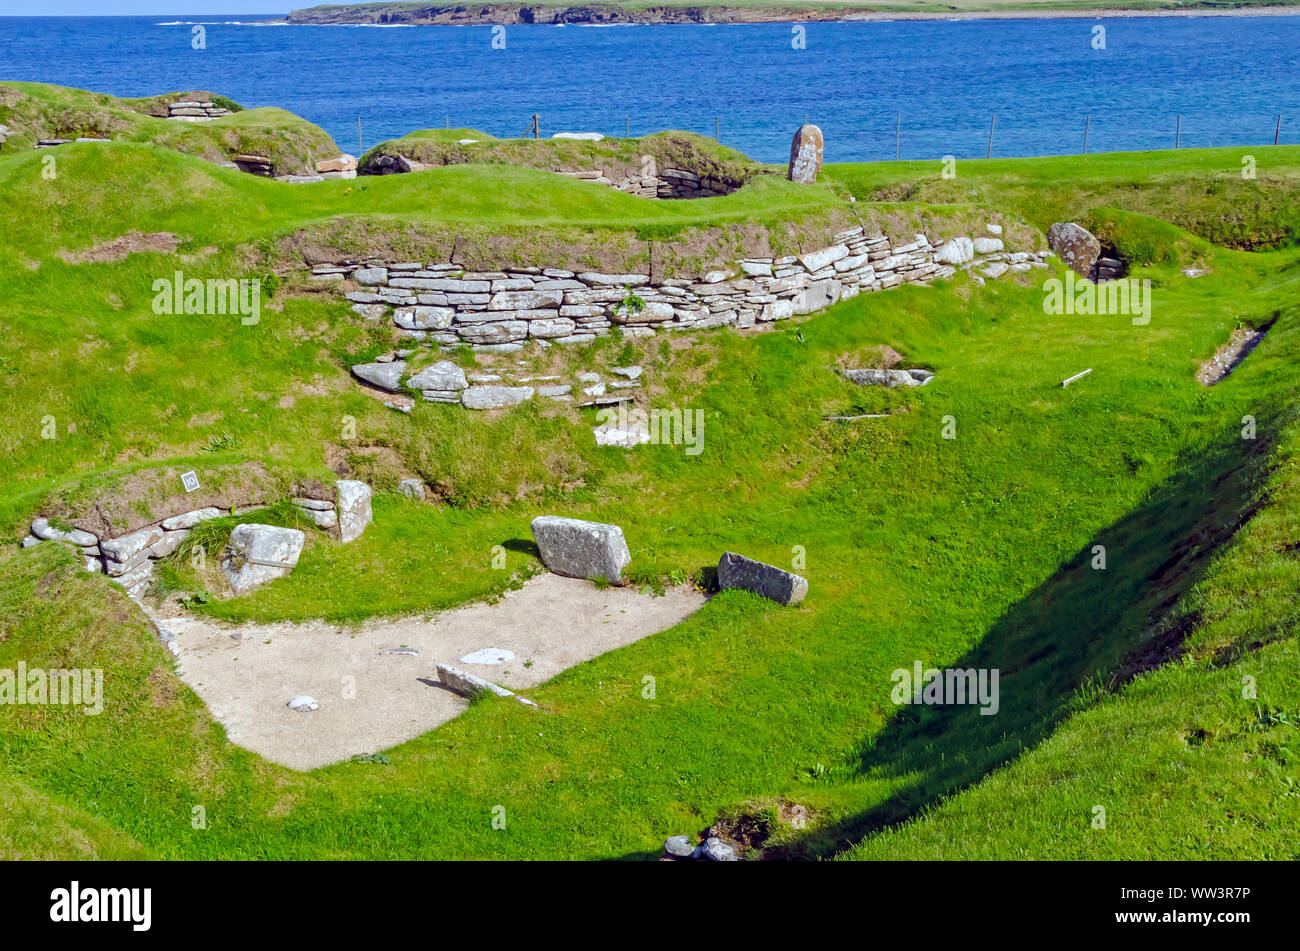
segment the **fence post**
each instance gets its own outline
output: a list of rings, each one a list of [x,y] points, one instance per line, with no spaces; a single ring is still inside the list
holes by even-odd
[[[1177,151],[1180,147],[1181,127],[1181,115],[1178,115],[1177,119],[1176,136],[1176,140],[1175,147]]]
[[[631,138],[630,133],[630,116],[626,116],[626,137],[630,139]]]
[[[1083,143],[1083,154],[1086,155],[1087,153],[1088,140],[1090,127],[1090,114],[1088,114],[1086,118],[1085,127],[1085,131]]]
[[[987,158],[991,158],[992,149],[993,147],[994,132],[996,117],[995,112],[991,117],[990,131],[989,135],[988,152]]]
[[[1279,141],[1280,131],[1281,115],[1279,114],[1277,118],[1277,124],[1275,130],[1274,146],[1278,145]]]

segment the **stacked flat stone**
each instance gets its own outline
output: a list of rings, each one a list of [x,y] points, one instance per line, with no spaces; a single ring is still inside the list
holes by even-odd
[[[653,283],[646,274],[612,274],[512,265],[497,271],[468,271],[455,264],[384,261],[380,259],[334,262],[313,267],[312,278],[325,281],[353,280],[360,287],[345,294],[356,312],[368,320],[391,319],[403,339],[450,347],[467,344],[477,350],[508,353],[531,339],[564,344],[585,344],[616,329],[626,336],[645,336],[660,330],[701,330],[729,326],[744,328],[822,310],[840,300],[909,283],[924,283],[953,275],[958,267],[1008,258],[1028,266],[1038,258],[1028,252],[1006,255],[1000,238],[965,239],[959,260],[937,260],[937,249],[923,233],[893,244],[884,234],[867,234],[858,226],[834,236],[832,245],[808,253],[774,258],[747,258],[697,279],[667,278]],[[623,302],[633,294],[645,304],[635,312]]]
[[[213,100],[183,100],[168,104],[168,119],[187,122],[207,122],[220,117],[231,114],[231,110],[218,105]]]
[[[357,174],[358,162],[356,157],[349,154],[344,153],[334,158],[317,161],[314,166],[317,174],[326,179],[354,179]]]
[[[274,177],[274,161],[266,156],[246,153],[244,154],[236,154],[232,158],[235,167],[244,172],[265,177]]]

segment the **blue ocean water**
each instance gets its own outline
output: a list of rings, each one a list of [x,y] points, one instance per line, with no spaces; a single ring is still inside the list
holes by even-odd
[[[46,81],[127,96],[206,88],[251,106],[280,105],[324,127],[346,151],[358,148],[357,117],[365,146],[417,129],[437,126],[474,127],[498,136],[520,136],[539,113],[542,132],[585,131],[635,135],[670,128],[704,132],[763,161],[784,161],[793,129],[807,117],[825,131],[827,161],[888,159],[899,149],[903,158],[984,156],[994,113],[993,155],[1074,154],[1082,149],[1086,117],[1090,115],[1088,151],[1173,148],[1181,115],[1181,146],[1271,144],[1280,113],[1282,143],[1300,143],[1300,16],[807,23],[804,49],[796,49],[791,25],[510,26],[504,29],[505,49],[493,49],[493,27],[253,26],[249,17],[0,18],[0,80]],[[190,47],[195,23],[204,24],[206,50]],[[1096,25],[1105,29],[1105,49],[1093,48]]]

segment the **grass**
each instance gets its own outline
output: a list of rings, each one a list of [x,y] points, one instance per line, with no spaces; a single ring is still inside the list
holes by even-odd
[[[684,349],[665,336],[529,356],[530,368],[561,372],[642,362],[655,404],[704,410],[705,452],[692,457],[669,445],[597,451],[587,416],[537,403],[488,418],[422,402],[408,418],[378,407],[346,379],[348,360],[388,345],[333,299],[310,293],[287,272],[253,332],[217,318],[156,319],[147,309],[149,281],[179,266],[199,277],[276,266],[285,242],[306,233],[544,229],[553,222],[597,235],[670,225],[683,235],[757,219],[771,226],[826,215],[875,186],[905,189],[904,168],[832,165],[816,189],[761,178],[725,199],[652,203],[526,169],[463,165],[356,184],[280,187],[147,146],[115,145],[105,153],[66,148],[58,187],[43,190],[30,155],[0,156],[0,194],[16,225],[0,242],[0,300],[14,366],[0,377],[0,412],[17,423],[2,436],[0,519],[13,540],[51,499],[72,505],[155,472],[198,464],[231,479],[251,459],[266,462],[268,487],[350,466],[384,489],[411,473],[433,485],[438,503],[420,505],[381,490],[367,535],[346,547],[314,537],[293,574],[248,597],[195,606],[229,621],[422,613],[496,594],[540,568],[527,543],[529,520],[541,511],[614,521],[625,528],[638,584],[705,576],[724,549],[787,566],[801,549],[811,594],[794,610],[728,591],[677,627],[582,664],[530,693],[542,709],[483,702],[444,727],[388,751],[384,768],[350,762],[297,774],[236,748],[183,684],[137,609],[63,545],[10,548],[0,564],[0,666],[105,667],[106,710],[96,718],[59,707],[6,708],[0,723],[2,788],[34,791],[35,819],[0,818],[0,837],[20,856],[143,852],[159,858],[646,858],[668,834],[699,831],[720,815],[767,817],[774,854],[882,856],[1294,857],[1295,611],[1294,368],[1300,345],[1300,251],[1272,238],[1250,252],[1223,247],[1167,222],[1212,168],[1231,168],[1238,150],[1100,159],[1083,187],[1049,159],[962,166],[960,206],[900,201],[889,212],[979,223],[996,211],[1027,234],[1058,209],[1099,214],[1125,248],[1152,248],[1153,322],[1043,314],[1042,274],[975,287],[965,279],[863,297],[763,335],[700,334]],[[892,705],[890,671],[913,664],[997,666],[1003,673],[1000,716]],[[830,369],[882,343],[938,373],[923,390],[856,389]],[[178,253],[71,266],[56,255],[135,230],[183,233]],[[1278,317],[1265,340],[1223,384],[1205,390],[1192,375],[1240,321],[1261,326]],[[43,847],[20,832],[45,820],[77,830],[78,845]],[[1262,207],[1250,233],[1277,234],[1292,226],[1285,200]],[[1257,703],[1238,702],[1232,692],[1246,672],[1258,679]],[[888,419],[832,424],[822,416],[894,410]],[[780,803],[805,805],[810,827],[783,824]],[[1093,804],[1108,805],[1107,838],[1087,829]],[[1108,550],[1105,572],[1088,568],[1094,544]],[[43,416],[56,417],[58,439],[39,439]],[[1258,150],[1285,169],[1297,151]],[[998,179],[1020,183],[987,209]],[[1087,366],[1094,373],[1066,390],[1059,381]],[[1244,415],[1257,418],[1258,438],[1240,438]],[[340,437],[341,417],[355,417],[358,439]],[[641,698],[644,675],[656,677],[656,699]],[[1193,281],[1179,271],[1192,262],[1211,272]],[[171,581],[196,585],[179,558]],[[918,167],[912,187],[939,187]]]

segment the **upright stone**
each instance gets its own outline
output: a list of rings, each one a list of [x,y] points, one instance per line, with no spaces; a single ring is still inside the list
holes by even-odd
[[[799,127],[794,136],[791,148],[787,177],[790,181],[805,184],[815,183],[822,166],[824,146],[823,136],[819,126],[806,124]]]
[[[1051,225],[1047,233],[1048,244],[1052,251],[1056,253],[1066,265],[1083,277],[1090,277],[1093,266],[1101,253],[1101,246],[1098,239],[1081,226],[1073,222],[1058,222]]]
[[[240,595],[270,581],[290,574],[296,565],[305,540],[304,532],[293,529],[254,523],[236,525],[231,534],[222,558],[220,566],[235,595]]]
[[[361,536],[365,528],[373,519],[371,502],[372,490],[365,482],[351,480],[339,480],[337,484],[336,508],[341,542],[347,543]]]
[[[571,577],[619,582],[622,570],[631,562],[630,554],[620,527],[613,525],[555,516],[539,516],[532,521],[531,528],[543,562],[550,572]]]
[[[746,590],[786,605],[797,604],[803,600],[807,592],[807,582],[805,578],[779,568],[727,551],[720,560],[717,568],[718,582],[721,589],[737,589]]]

